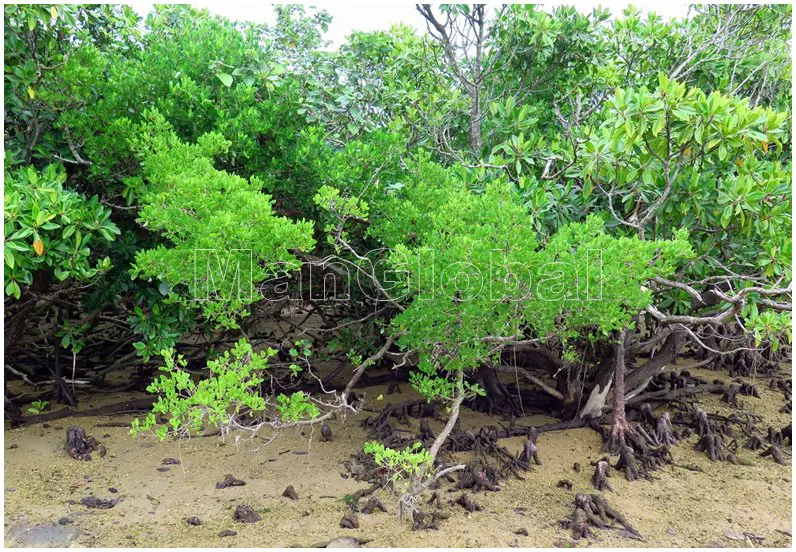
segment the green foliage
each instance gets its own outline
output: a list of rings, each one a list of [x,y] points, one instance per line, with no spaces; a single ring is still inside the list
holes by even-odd
[[[289,422],[293,422],[301,420],[317,418],[320,414],[318,407],[310,401],[309,397],[304,392],[296,392],[289,396],[284,394],[277,395],[278,404],[276,408],[281,419]]]
[[[272,423],[285,424],[319,417],[320,411],[302,391],[290,395],[280,394],[273,408],[260,392],[260,386],[269,367],[268,360],[278,352],[272,348],[259,353],[245,340],[241,340],[233,347],[206,364],[211,375],[196,382],[186,369],[188,362],[182,355],[175,355],[174,350],[165,350],[162,354],[166,366],[159,368],[163,373],[148,386],[147,391],[159,395],[152,410],[143,420],[137,419],[132,423],[131,435],[152,431],[160,440],[172,435],[183,437],[212,425],[225,432],[234,427],[236,419],[242,414],[265,421],[272,417]]]
[[[40,414],[44,412],[49,403],[48,401],[38,400],[32,402],[31,405],[27,410],[30,414],[36,415]]]
[[[132,314],[126,319],[130,327],[141,340],[132,344],[145,363],[153,356],[159,355],[161,351],[173,348],[183,332],[189,330],[191,325],[185,318],[185,311],[179,304],[165,303],[158,301],[153,301],[150,308],[147,312],[140,305],[134,305]]]
[[[235,318],[243,314],[243,307],[262,297],[255,289],[255,285],[270,276],[295,270],[300,264],[290,250],[306,251],[313,246],[312,223],[303,221],[295,222],[273,215],[271,198],[260,191],[262,184],[254,177],[248,180],[213,167],[213,157],[226,151],[230,144],[221,135],[213,133],[200,136],[196,144],[186,144],[179,139],[160,114],[152,111],[133,147],[144,159],[144,180],[138,192],[143,206],[139,214],[139,221],[150,230],[158,232],[173,245],[139,252],[132,272],[139,277],[154,278],[167,285],[173,300],[185,302],[201,301],[205,318],[222,326],[236,327]]]
[[[110,261],[107,257],[99,260],[92,253],[93,242],[111,242],[121,232],[110,219],[110,211],[100,203],[97,196],[87,199],[74,191],[64,188],[66,174],[56,165],[49,165],[40,172],[31,167],[5,174],[4,218],[6,239],[4,245],[5,270],[4,275],[5,294],[20,299],[22,285],[32,285],[34,272],[42,270],[53,275],[58,282],[69,279],[88,280],[109,269]]]
[[[754,303],[749,306],[749,314],[746,318],[745,324],[747,329],[753,333],[755,341],[755,345],[759,346],[765,342],[768,343],[773,351],[778,351],[783,344],[790,344],[792,341],[792,320],[791,315],[786,312],[776,312],[770,311],[758,312],[757,307]]]
[[[389,448],[378,442],[370,441],[365,443],[363,451],[374,456],[376,464],[386,468],[391,475],[393,481],[407,480],[417,475],[432,462],[431,454],[417,442],[401,451]]]
[[[35,162],[50,163],[56,159],[80,162],[74,158],[75,145],[69,132],[69,123],[75,119],[79,112],[98,97],[100,90],[95,84],[103,69],[99,50],[125,52],[138,34],[134,24],[139,20],[129,5],[40,5],[10,4],[4,6],[4,71],[6,120],[5,129],[5,166]]]
[[[263,373],[268,367],[267,360],[277,352],[272,350],[257,354],[247,342],[242,340],[230,351],[226,351],[218,358],[207,363],[211,376],[196,383],[185,369],[188,363],[181,354],[176,356],[173,350],[162,351],[165,365],[159,369],[164,372],[148,386],[147,391],[159,395],[151,411],[143,421],[135,419],[131,431],[132,436],[152,429],[158,438],[164,439],[171,434],[179,435],[191,431],[197,431],[210,425],[221,427],[229,425],[233,418],[245,411],[254,413],[263,412],[266,406],[264,399],[257,390],[263,379]],[[158,421],[159,416],[165,417],[167,421],[161,425]]]
[[[107,324],[113,325],[125,356],[135,350],[144,361],[178,345],[186,332],[238,328],[275,277],[283,277],[293,294],[303,257],[335,258],[354,274],[353,296],[344,311],[356,321],[363,305],[377,314],[365,324],[345,326],[323,355],[343,352],[357,366],[376,351],[385,334],[421,356],[411,382],[428,399],[485,393],[461,375],[496,359],[504,342],[536,339],[568,362],[627,327],[651,304],[674,314],[701,314],[686,291],[647,284],[658,275],[699,286],[701,292],[720,280],[736,291],[748,285],[779,286],[791,280],[792,218],[790,6],[695,6],[689,19],[667,21],[630,7],[614,17],[602,8],[584,14],[570,7],[505,6],[490,13],[480,58],[458,59],[471,84],[464,83],[436,39],[405,26],[369,33],[354,32],[335,52],[325,48],[328,13],[293,5],[277,6],[274,25],[233,22],[187,5],[156,6],[143,22],[125,5],[10,5],[5,7],[5,283],[10,330],[28,333],[51,316],[53,297],[59,300],[57,325],[36,344],[51,348],[56,340],[77,355],[107,341]],[[165,372],[151,388],[160,395],[158,410],[135,428],[180,434],[249,411],[272,423],[294,423],[320,415],[310,397],[302,394],[265,399],[256,390],[270,355],[237,348],[208,363],[210,378],[198,380],[185,372],[186,360],[168,353]],[[773,298],[750,293],[740,315],[743,329],[762,348],[778,349],[791,338],[787,317],[772,310]],[[313,355],[308,343],[295,342],[289,369],[296,375]],[[471,8],[458,4],[436,9],[461,24]],[[470,140],[476,115],[484,147],[474,152]],[[156,415],[169,416],[168,425],[159,426]]]
[[[582,147],[584,194],[601,193],[614,217],[625,225],[639,224],[638,231],[664,235],[673,228],[693,228],[691,235],[698,253],[721,261],[737,272],[762,271],[767,275],[790,278],[790,255],[781,255],[791,248],[791,214],[790,167],[781,161],[782,139],[789,138],[784,124],[790,115],[762,107],[750,107],[748,100],[703,92],[668,79],[661,74],[659,86],[653,93],[646,89],[619,89],[603,115],[603,124]],[[706,267],[710,259],[694,266],[694,276],[704,277],[712,273],[716,267]]]
[[[449,199],[427,214],[431,225],[416,248],[396,247],[390,259],[396,274],[403,274],[404,296],[412,300],[406,310],[391,321],[395,332],[400,334],[400,345],[421,352],[419,372],[412,375],[414,386],[428,398],[453,396],[454,384],[443,375],[471,369],[497,356],[496,341],[517,339],[530,329],[531,336],[564,344],[569,340],[586,339],[594,342],[630,325],[634,315],[652,303],[652,293],[644,286],[652,277],[672,274],[679,264],[693,256],[685,230],[677,233],[674,240],[645,241],[634,237],[614,237],[604,231],[604,222],[598,216],[566,226],[541,247],[527,222],[527,215],[508,186],[495,184],[481,196],[464,190],[450,193]]]
[[[64,320],[63,324],[56,336],[61,337],[60,343],[62,348],[71,350],[76,354],[80,352],[85,346],[85,336],[90,328],[90,324],[84,323],[79,325],[71,320]]]

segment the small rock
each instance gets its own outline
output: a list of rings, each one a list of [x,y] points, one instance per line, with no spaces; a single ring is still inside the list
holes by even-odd
[[[321,441],[324,442],[328,441],[332,441],[333,438],[332,431],[328,424],[324,422],[321,427]]]
[[[227,474],[224,480],[216,484],[216,489],[223,489],[228,487],[237,486],[242,486],[246,484],[245,481],[235,478],[232,474]]]
[[[81,500],[82,504],[89,508],[104,509],[109,509],[114,507],[117,503],[119,499],[105,499],[89,496],[90,497],[85,497]]]
[[[666,529],[666,534],[670,536],[675,536],[676,534],[675,530],[671,527],[670,527]]]
[[[286,497],[292,500],[299,500],[298,494],[296,492],[293,486],[292,485],[288,485],[282,494],[283,497]]]
[[[253,523],[261,521],[261,516],[251,508],[248,504],[242,503],[236,507],[233,517],[236,521],[243,523]]]
[[[217,535],[222,538],[227,537],[232,537],[237,535],[238,534],[234,531],[230,530],[223,530]]]
[[[554,546],[560,548],[573,548],[577,546],[577,543],[571,540],[561,539],[559,539],[554,542]]]
[[[371,514],[377,510],[384,512],[386,512],[386,509],[379,499],[375,497],[371,497],[366,504],[361,510],[363,514]]]
[[[564,488],[570,491],[573,487],[573,483],[571,481],[567,480],[559,480],[556,486],[558,488]]]
[[[7,546],[20,547],[41,549],[46,548],[66,548],[70,547],[75,539],[79,536],[80,532],[76,527],[68,527],[56,525],[42,525],[32,526],[24,524],[18,524],[5,528],[5,538],[8,539]]]
[[[160,472],[167,472],[171,469],[169,467],[165,466],[161,466],[156,468],[156,470]]]
[[[732,540],[745,541],[747,537],[741,532],[730,528],[725,529],[723,533],[725,537]]]
[[[192,517],[187,518],[186,522],[190,525],[194,526],[198,526],[201,525],[201,521],[198,517],[194,516]]]
[[[576,473],[580,473],[581,469],[581,465],[579,462],[575,462],[573,465],[573,469]]]
[[[58,524],[63,526],[64,525],[72,524],[73,522],[72,518],[66,517],[62,517],[58,519]]]
[[[107,433],[106,434],[102,434],[104,435],[100,438],[106,439],[111,437],[111,435]],[[60,428],[55,428],[58,429]]]
[[[357,548],[361,547],[361,546],[358,540],[352,537],[339,537],[334,539],[327,544],[325,548]]]
[[[18,444],[14,443],[9,446],[9,449],[14,449],[18,448]]]
[[[181,461],[177,459],[169,457],[166,458],[165,458],[161,461],[161,465],[180,465]]]
[[[112,487],[111,487],[107,489],[109,492],[114,494],[118,493],[118,490],[116,488]]]
[[[340,522],[340,527],[350,529],[358,529],[359,527],[358,519],[356,515],[352,513],[350,513],[343,516]]]
[[[529,536],[529,534],[526,528],[522,527],[524,528],[520,528],[514,531],[514,535],[515,534],[523,536]]]

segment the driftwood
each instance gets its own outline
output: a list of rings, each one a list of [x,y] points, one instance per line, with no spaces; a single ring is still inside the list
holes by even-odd
[[[10,418],[13,426],[17,427],[22,425],[33,424],[51,421],[72,416],[79,417],[107,416],[118,415],[150,410],[155,401],[155,397],[145,397],[147,398],[136,399],[102,407],[85,410],[76,410],[69,408],[64,408],[59,410],[36,415],[16,417]]]

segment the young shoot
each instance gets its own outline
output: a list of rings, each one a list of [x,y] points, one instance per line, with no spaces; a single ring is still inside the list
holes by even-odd
[[[403,482],[407,483],[417,476],[426,467],[431,464],[433,459],[429,451],[422,447],[421,443],[417,442],[401,451],[389,448],[378,442],[370,441],[365,443],[363,449],[365,453],[373,455],[376,463],[389,471],[392,483]]]
[[[241,340],[235,346],[207,364],[211,376],[196,382],[186,370],[187,362],[182,355],[176,355],[172,349],[163,352],[165,365],[159,369],[163,372],[146,390],[159,395],[149,414],[143,419],[134,419],[131,429],[131,435],[151,432],[161,440],[171,436],[182,438],[190,437],[191,433],[206,430],[211,426],[217,428],[223,440],[234,429],[244,429],[255,432],[264,425],[277,427],[319,417],[321,411],[302,391],[290,395],[280,394],[275,403],[261,394],[260,386],[269,367],[268,360],[278,352],[274,349],[258,352],[245,340]],[[243,423],[244,414],[247,421]]]

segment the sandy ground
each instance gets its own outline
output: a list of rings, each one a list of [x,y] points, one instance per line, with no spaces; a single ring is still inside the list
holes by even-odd
[[[54,421],[47,429],[36,426],[4,431],[5,544],[22,544],[13,536],[26,527],[52,524],[67,516],[77,535],[72,546],[164,546],[253,547],[308,546],[340,536],[352,536],[369,541],[366,546],[441,547],[530,547],[573,546],[569,531],[561,528],[558,521],[571,516],[575,492],[592,492],[590,461],[600,457],[600,437],[589,428],[541,434],[538,449],[544,464],[527,473],[524,480],[503,480],[501,492],[476,494],[483,511],[467,514],[459,506],[445,505],[451,515],[436,531],[414,531],[397,519],[394,495],[384,490],[377,493],[389,512],[359,516],[360,529],[340,529],[339,522],[346,509],[344,497],[368,485],[343,476],[343,463],[368,439],[359,422],[368,412],[346,420],[333,422],[334,442],[320,442],[318,430],[287,430],[266,445],[271,435],[263,434],[252,440],[222,443],[215,437],[197,438],[179,443],[130,436],[126,428],[97,426],[127,418],[76,418]],[[695,437],[673,448],[675,465],[654,473],[654,480],[630,482],[615,474],[607,498],[644,537],[645,541],[627,540],[614,530],[596,530],[593,539],[579,541],[578,546],[650,546],[662,547],[751,546],[743,532],[762,538],[762,547],[790,547],[792,470],[744,449],[738,455],[752,465],[718,464],[693,451]],[[107,447],[108,455],[88,462],[73,461],[64,451],[65,429],[78,423]],[[764,416],[764,427],[789,424],[790,415],[777,413],[783,402],[782,394],[761,388],[761,399],[742,397],[746,407]],[[380,408],[387,402],[413,398],[406,385],[402,394],[375,399],[386,390],[378,386],[365,390],[366,408]],[[233,522],[233,509],[243,501],[262,514],[262,522],[249,525]],[[79,500],[89,495],[124,499],[109,510],[87,509]],[[479,428],[498,420],[467,411],[462,419],[464,428]],[[228,472],[246,481],[246,486],[218,489],[214,487]],[[709,412],[729,413],[729,408],[712,395],[701,402]],[[166,456],[181,459],[182,463],[163,473],[156,470]],[[287,485],[293,485],[300,498],[295,502],[280,496]],[[520,438],[502,441],[511,451],[520,451]],[[562,478],[574,483],[572,491],[555,487]],[[522,424],[554,421],[538,417],[517,420]],[[203,524],[194,528],[184,520],[197,515]],[[119,394],[103,399],[103,404],[131,397]],[[218,532],[229,529],[238,535],[221,539]],[[579,474],[572,471],[574,461],[585,467]],[[701,471],[692,471],[676,464],[700,466]],[[528,537],[514,534],[520,527],[528,530]],[[715,378],[717,373],[705,372],[704,377]]]

